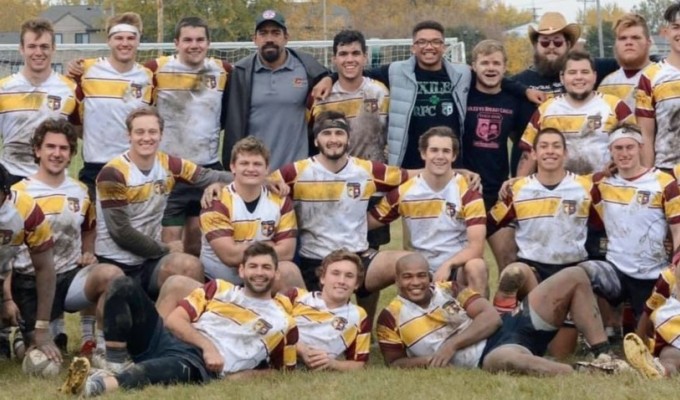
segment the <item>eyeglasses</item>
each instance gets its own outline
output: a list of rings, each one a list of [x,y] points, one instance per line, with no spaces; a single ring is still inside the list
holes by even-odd
[[[439,39],[427,40],[423,39],[419,39],[413,43],[416,47],[420,48],[424,48],[430,45],[434,48],[438,48],[443,46],[445,42],[443,40]]]
[[[557,48],[561,47],[565,42],[563,39],[542,39],[537,42],[544,48],[548,48],[549,47],[551,43]]]

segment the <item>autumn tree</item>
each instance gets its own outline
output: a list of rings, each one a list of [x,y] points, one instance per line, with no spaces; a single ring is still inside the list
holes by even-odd
[[[640,5],[633,8],[633,11],[643,16],[647,21],[650,31],[655,34],[659,33],[665,22],[663,16],[666,9],[676,1],[674,0],[643,0]]]
[[[15,32],[19,31],[21,24],[28,19],[37,17],[44,8],[40,1],[5,0],[0,0],[0,10],[3,10],[0,14],[0,32]]]

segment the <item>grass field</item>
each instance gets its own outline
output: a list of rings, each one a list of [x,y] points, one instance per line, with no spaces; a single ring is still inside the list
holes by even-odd
[[[314,373],[299,371],[288,373],[276,373],[263,378],[239,381],[220,381],[201,386],[150,387],[142,391],[120,392],[106,396],[112,399],[161,399],[168,400],[191,399],[284,399],[298,400],[307,399],[349,400],[354,399],[368,400],[377,399],[506,399],[510,400],[539,399],[609,400],[628,399],[667,399],[678,398],[680,391],[680,381],[676,379],[657,383],[644,380],[632,372],[616,376],[585,375],[581,374],[557,378],[539,378],[504,375],[493,375],[477,370],[444,369],[436,370],[391,370],[383,366],[383,362],[378,350],[373,346],[368,368],[362,371],[347,373],[323,372]],[[68,398],[56,393],[65,373],[59,379],[49,380],[27,377],[21,371],[20,365],[9,361],[0,362],[0,399],[41,399]],[[78,318],[70,314],[67,318],[67,330],[71,339],[70,350],[75,353],[78,342]],[[392,230],[393,242],[385,248],[397,249],[401,247],[401,223],[395,223]],[[495,288],[497,270],[489,251],[485,255],[491,268],[491,287]],[[396,294],[392,287],[382,292],[381,308]],[[72,175],[81,167],[78,162],[70,168]]]

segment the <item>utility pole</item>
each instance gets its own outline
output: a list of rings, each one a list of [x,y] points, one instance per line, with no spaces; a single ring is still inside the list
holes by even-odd
[[[164,7],[163,0],[157,0],[157,43],[164,43],[164,23],[163,25],[164,17]]]
[[[603,37],[602,20],[602,16],[600,0],[597,0],[596,3],[597,26],[598,30],[598,37],[599,53],[599,57],[602,58],[604,57],[604,48]]]

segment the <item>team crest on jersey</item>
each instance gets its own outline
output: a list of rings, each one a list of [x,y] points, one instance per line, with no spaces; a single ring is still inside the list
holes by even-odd
[[[265,320],[261,318],[254,323],[253,328],[255,332],[261,335],[266,335],[272,327],[272,325]]]
[[[363,103],[364,107],[364,111],[368,113],[377,113],[378,111],[378,100],[376,99],[364,99]]]
[[[350,198],[355,199],[361,196],[361,187],[359,183],[349,182],[347,184],[347,194]]]
[[[204,75],[203,78],[203,83],[207,89],[215,89],[217,86],[217,80],[215,76],[213,75]]]
[[[445,209],[446,215],[450,217],[452,219],[454,219],[456,215],[456,205],[455,203],[447,202],[445,204]]]
[[[453,114],[453,103],[451,102],[442,102],[441,107],[442,105],[442,114],[445,116],[449,116]]]
[[[12,239],[13,233],[13,232],[14,231],[1,229],[0,232],[0,245],[6,245],[10,244]]]
[[[590,133],[594,133],[594,132],[602,127],[602,116],[598,114],[599,115],[591,115],[587,116],[586,123],[586,127],[585,132],[586,134]]]
[[[79,213],[80,209],[79,199],[74,197],[68,197],[67,199],[69,210],[74,213]]]
[[[331,326],[336,330],[340,331],[344,330],[348,322],[346,318],[338,316],[336,316],[331,322]]]
[[[135,98],[140,99],[138,98],[142,98],[142,86],[141,84],[131,83],[130,86],[130,95]]]
[[[442,306],[442,308],[447,314],[452,315],[456,315],[460,313],[461,312],[461,308],[459,303],[458,302],[454,300],[455,301],[450,301],[446,303]]]
[[[563,212],[568,215],[573,215],[576,211],[576,201],[574,200],[563,200],[562,203]]]
[[[47,104],[49,109],[53,111],[58,111],[61,107],[61,96],[49,95],[47,97]]]
[[[648,191],[638,191],[637,196],[637,202],[641,205],[645,205],[649,203],[651,193]]]
[[[261,224],[261,231],[262,235],[266,237],[270,237],[274,232],[275,226],[275,221],[269,220],[271,221],[262,221]]]
[[[158,180],[154,181],[153,186],[154,193],[158,195],[162,195],[166,194],[166,184],[165,180]]]

